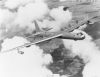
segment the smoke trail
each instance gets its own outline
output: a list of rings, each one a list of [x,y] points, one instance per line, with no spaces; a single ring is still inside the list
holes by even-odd
[[[100,60],[99,62],[100,55],[100,51],[98,47],[96,45],[92,40],[91,36],[90,36],[84,32],[83,31],[84,35],[85,33],[86,39],[79,41],[67,40],[63,40],[66,47],[66,48],[70,48],[71,49],[73,54],[76,55],[80,56],[84,61],[86,64],[82,73],[83,75],[83,77],[100,77],[100,68],[99,70],[100,66]]]

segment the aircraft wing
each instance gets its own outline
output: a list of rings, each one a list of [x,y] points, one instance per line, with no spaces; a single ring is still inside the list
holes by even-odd
[[[1,53],[9,52],[13,50],[18,50],[19,51],[19,49],[40,43],[60,36],[62,36],[62,33],[55,33],[54,35],[51,36],[51,35],[49,37],[39,38],[38,39],[34,39],[34,42],[31,43],[26,43],[24,45],[18,46],[17,47],[7,50],[1,52]],[[33,38],[34,38],[34,37]]]
[[[78,39],[79,40],[79,38],[81,39],[81,36],[80,35],[74,34],[73,33],[69,33],[67,32],[67,33],[62,31],[61,32],[54,32],[54,33],[50,33],[45,35],[47,35],[42,37],[37,35],[37,36],[32,36],[30,38],[28,38],[29,40],[32,39],[33,41],[29,43],[26,43],[22,45],[13,48],[14,48],[7,50],[1,52],[1,53],[9,52],[13,50],[18,50],[18,53],[20,49],[25,47],[30,47],[32,45],[38,44],[42,42],[47,41],[47,40],[54,39],[54,38],[62,38],[62,39]],[[61,37],[61,36],[63,36]],[[63,37],[63,38],[62,37]]]

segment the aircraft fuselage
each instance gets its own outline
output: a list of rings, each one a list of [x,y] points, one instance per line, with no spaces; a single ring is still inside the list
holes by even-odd
[[[85,39],[85,36],[81,33],[72,34],[70,33],[65,33],[61,36],[60,36],[56,38],[66,39],[70,39],[77,40],[81,40]]]

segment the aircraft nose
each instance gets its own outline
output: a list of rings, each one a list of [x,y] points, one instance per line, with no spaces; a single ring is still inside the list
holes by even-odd
[[[83,33],[79,32],[81,33],[77,33],[78,36],[83,36]]]
[[[78,35],[77,36],[83,39],[85,38],[85,35],[81,32],[76,34]]]

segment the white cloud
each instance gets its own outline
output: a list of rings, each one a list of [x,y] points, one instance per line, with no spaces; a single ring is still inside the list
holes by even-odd
[[[3,77],[34,77],[32,76],[39,77],[47,77],[53,75],[51,71],[47,69],[45,65],[50,64],[48,63],[52,62],[52,58],[51,55],[47,54],[43,54],[43,50],[38,47],[39,46],[33,45],[32,46],[28,48],[24,48],[20,49],[25,53],[23,55],[19,54],[18,54],[16,50],[11,51],[7,53],[8,52],[4,53],[0,53],[0,72],[1,72],[0,76]],[[15,47],[21,45],[26,42],[27,42],[27,40],[23,38],[19,37],[14,37],[14,38],[7,40],[5,40],[3,46],[3,50],[8,48],[9,50],[11,47]]]

